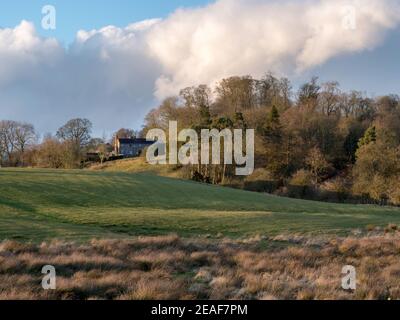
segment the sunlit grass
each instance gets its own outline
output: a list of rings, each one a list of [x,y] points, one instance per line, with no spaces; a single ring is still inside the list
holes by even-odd
[[[238,237],[256,235],[273,235],[285,233],[338,233],[343,234],[355,228],[366,228],[367,225],[386,226],[390,223],[400,224],[400,209],[371,206],[342,205],[283,198],[238,190],[161,177],[147,173],[135,173],[74,170],[0,169],[0,239],[11,239],[39,241],[53,238],[83,240],[95,237],[104,238],[121,238],[138,235],[159,235],[173,233],[189,237],[201,235]]]

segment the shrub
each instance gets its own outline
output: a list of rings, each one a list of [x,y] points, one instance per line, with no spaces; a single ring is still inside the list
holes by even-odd
[[[295,173],[289,181],[288,191],[290,197],[304,198],[306,197],[314,194],[314,191],[312,186],[313,184],[313,176],[311,172],[307,170],[301,169]]]

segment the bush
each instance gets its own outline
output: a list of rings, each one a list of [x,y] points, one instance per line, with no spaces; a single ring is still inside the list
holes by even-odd
[[[338,201],[342,202],[348,199],[349,190],[347,182],[344,178],[340,177],[338,177],[327,181],[321,185],[321,190],[325,193],[326,197],[330,200]]]
[[[298,171],[297,171],[292,177],[289,184],[293,186],[299,186],[304,187],[312,185],[313,177],[312,173],[311,172],[307,170],[302,169]]]
[[[252,175],[248,177],[244,180],[244,189],[251,191],[259,192],[274,193],[281,185],[281,183],[275,179],[269,171],[265,169],[256,169]]]
[[[389,189],[388,195],[389,193],[389,199],[392,204],[396,205],[400,205],[400,182],[398,181],[396,181],[392,183]]]
[[[288,193],[289,197],[304,198],[312,196],[315,196],[315,191],[313,187],[312,188],[313,182],[313,176],[311,172],[307,170],[301,169],[295,173],[289,181],[288,189]]]

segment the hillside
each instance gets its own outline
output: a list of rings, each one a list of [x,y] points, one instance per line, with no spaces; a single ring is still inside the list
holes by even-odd
[[[102,164],[97,163],[91,165],[88,169],[94,171],[119,172],[140,173],[152,173],[160,176],[177,178],[181,178],[183,174],[181,170],[172,165],[150,165],[143,156],[136,158],[130,158],[119,160],[106,162]]]
[[[208,235],[213,236],[222,235],[236,237],[255,235],[273,235],[285,233],[345,233],[356,228],[364,228],[368,225],[386,226],[390,223],[400,224],[400,209],[369,206],[339,205],[283,198],[157,176],[150,173],[132,173],[80,170],[64,170],[0,169],[0,239],[10,239],[39,241],[53,238],[83,240],[95,237],[110,238],[122,238],[134,235],[154,235],[176,233],[182,236]]]

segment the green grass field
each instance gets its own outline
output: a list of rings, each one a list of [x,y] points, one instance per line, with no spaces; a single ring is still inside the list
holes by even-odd
[[[160,177],[153,174],[71,170],[0,169],[0,240],[7,239],[26,241],[41,241],[55,238],[59,239],[81,241],[95,237],[108,238],[122,238],[139,235],[157,235],[175,233],[184,237],[201,235],[238,237],[256,235],[273,235],[289,233],[337,233],[344,234],[355,228],[364,228],[368,225],[385,226],[391,223],[400,224],[400,209],[323,203],[283,198],[168,178]]]

